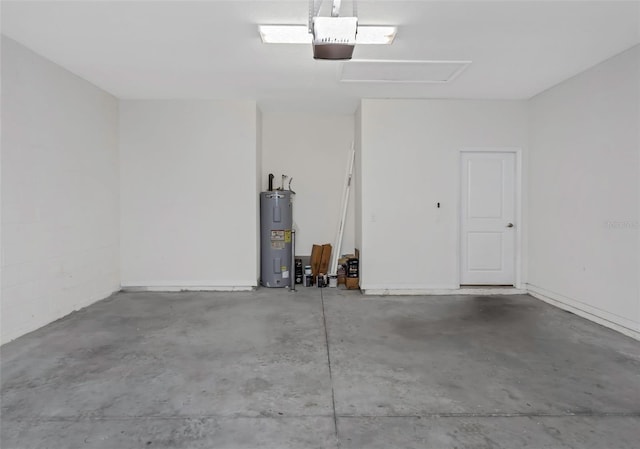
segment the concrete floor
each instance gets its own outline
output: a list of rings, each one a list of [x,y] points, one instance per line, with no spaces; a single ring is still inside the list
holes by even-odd
[[[2,347],[2,418],[0,446],[4,449],[21,448],[297,448],[584,448],[640,448],[640,343],[527,296],[474,297],[470,296],[391,298],[362,297],[357,292],[303,287],[296,293],[263,289],[248,293],[120,293]]]

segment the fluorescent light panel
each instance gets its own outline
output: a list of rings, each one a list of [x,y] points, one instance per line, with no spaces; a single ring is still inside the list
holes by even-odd
[[[307,26],[289,25],[259,25],[259,31],[263,43],[284,44],[311,44],[312,40],[312,36],[309,32]]]
[[[397,33],[397,27],[393,26],[358,26],[357,30],[356,41],[357,44],[389,45],[393,43]]]
[[[299,25],[259,25],[259,31],[263,43],[284,44],[312,44],[312,36],[308,31],[308,27]],[[392,43],[397,33],[397,27],[393,26],[361,26],[357,26],[356,44],[370,44],[387,45]]]

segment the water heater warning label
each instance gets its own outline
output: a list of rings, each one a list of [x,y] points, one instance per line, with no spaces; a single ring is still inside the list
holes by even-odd
[[[277,250],[281,250],[285,249],[286,239],[286,230],[271,230],[271,248]]]
[[[291,230],[286,230],[284,236],[285,243],[291,243]]]

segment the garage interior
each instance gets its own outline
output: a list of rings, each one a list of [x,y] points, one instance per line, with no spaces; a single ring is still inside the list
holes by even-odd
[[[2,1],[1,6],[1,245],[0,362],[1,448],[515,448],[637,448],[640,435],[640,1],[565,2],[291,1]],[[334,256],[359,262],[349,287],[294,284],[294,257],[308,263],[314,245],[332,244]],[[322,60],[308,29],[313,17],[357,18],[357,35],[351,60]],[[261,191],[276,196],[291,190],[293,223],[261,235]],[[263,25],[302,28],[302,43],[270,43]],[[384,43],[365,40],[378,27],[386,27]],[[266,287],[265,268],[283,284]],[[265,263],[261,256],[271,249],[278,257]]]

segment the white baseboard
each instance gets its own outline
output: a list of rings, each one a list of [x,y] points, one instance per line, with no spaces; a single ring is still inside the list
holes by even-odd
[[[527,294],[526,290],[514,288],[493,288],[489,287],[485,288],[479,287],[477,288],[365,288],[361,289],[364,295],[393,296],[438,295],[506,295]]]
[[[222,291],[226,292],[239,291],[251,291],[257,289],[257,282],[255,281],[231,281],[227,282],[211,281],[181,282],[183,281],[139,281],[122,283],[122,290],[130,292],[139,291],[162,292],[199,291]]]
[[[534,285],[527,284],[527,289],[530,295],[542,301],[567,311],[621,333],[637,340],[640,340],[640,324],[624,318],[596,308],[571,298],[555,293]]]
[[[451,284],[425,284],[421,283],[409,284],[391,284],[393,283],[374,284],[363,282],[361,278],[360,287],[362,290],[375,291],[390,291],[388,292],[397,291],[423,291],[450,290],[459,288],[459,285]]]

